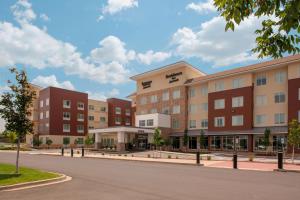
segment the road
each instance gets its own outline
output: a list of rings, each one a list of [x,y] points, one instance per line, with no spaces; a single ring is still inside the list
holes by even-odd
[[[300,199],[300,173],[290,173],[266,172],[210,168],[171,164],[148,163],[140,162],[84,158],[74,158],[54,156],[21,154],[21,165],[24,166],[63,173],[73,177],[72,181],[54,185],[11,192],[0,192],[0,200],[51,200],[56,199],[71,200],[114,200],[125,199],[144,200],[142,199],[153,200],[161,199],[164,200],[191,200],[195,199],[212,200],[227,200],[270,199],[274,200],[279,199]],[[15,163],[15,153],[6,153],[0,152],[0,162],[9,163]]]

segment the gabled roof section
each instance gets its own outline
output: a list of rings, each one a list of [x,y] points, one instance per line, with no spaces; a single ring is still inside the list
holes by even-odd
[[[145,77],[146,76],[154,75],[160,73],[170,70],[182,67],[187,67],[192,70],[199,74],[199,76],[203,76],[206,75],[206,74],[193,66],[185,61],[180,61],[175,63],[167,65],[166,65],[162,67],[155,69],[130,77],[130,79],[135,80],[137,80]]]

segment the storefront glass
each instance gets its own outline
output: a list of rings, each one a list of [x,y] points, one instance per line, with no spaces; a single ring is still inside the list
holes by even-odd
[[[254,150],[257,151],[265,151],[266,149],[264,142],[264,136],[262,135],[256,135],[258,136],[254,136]]]
[[[221,148],[221,137],[219,136],[212,136],[211,139],[211,149],[214,150],[220,150]]]
[[[172,137],[172,143],[173,149],[179,149],[180,147],[180,137]]]
[[[197,149],[197,137],[189,137],[189,149]]]
[[[233,150],[234,148],[234,136],[223,136],[223,149],[226,150]]]
[[[237,142],[236,146],[236,150],[241,151],[247,151],[248,149],[248,136],[236,136],[236,142]]]
[[[286,149],[287,140],[287,136],[279,135],[274,135],[273,138],[273,151],[285,151]]]
[[[203,149],[208,149],[208,136],[204,136],[203,139],[203,144],[201,141],[201,135],[200,137],[200,148]]]

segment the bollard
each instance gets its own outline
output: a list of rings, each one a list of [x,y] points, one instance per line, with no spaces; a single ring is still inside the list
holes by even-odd
[[[64,148],[62,146],[61,151],[61,155],[64,156]]]
[[[73,157],[73,148],[71,148],[71,157]]]
[[[278,152],[278,170],[282,170],[283,168],[283,152]]]
[[[200,152],[197,152],[196,155],[196,164],[199,165],[200,165]]]
[[[237,169],[237,156],[236,152],[233,156],[233,168],[236,169]]]
[[[82,147],[82,157],[84,157],[84,147]]]

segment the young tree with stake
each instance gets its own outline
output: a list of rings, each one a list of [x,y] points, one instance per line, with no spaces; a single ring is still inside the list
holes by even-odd
[[[289,124],[288,142],[292,147],[292,163],[294,163],[295,147],[299,145],[300,145],[300,126],[299,122],[295,119],[293,119]]]

